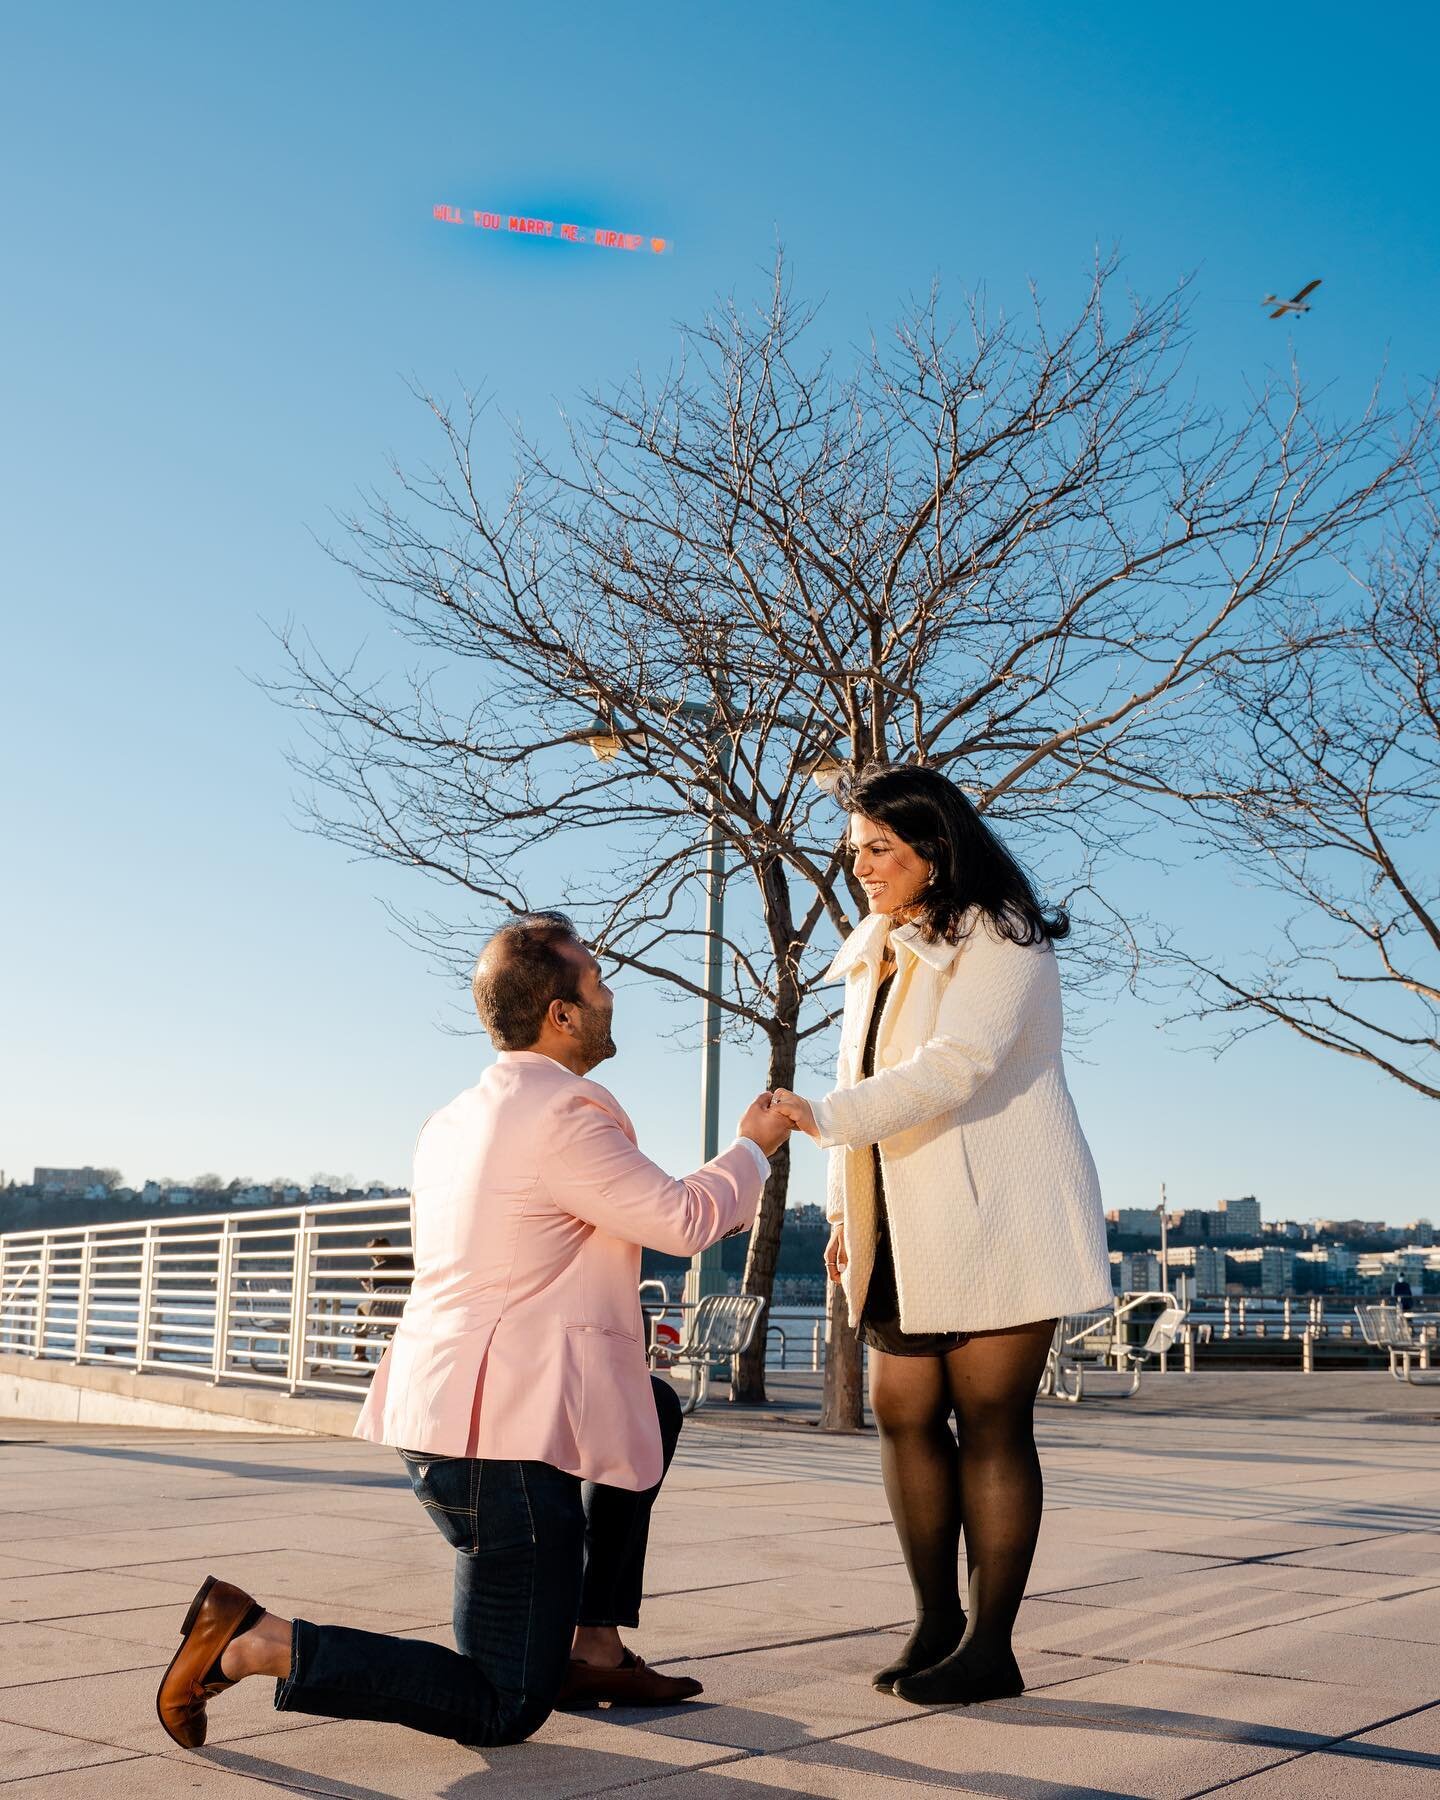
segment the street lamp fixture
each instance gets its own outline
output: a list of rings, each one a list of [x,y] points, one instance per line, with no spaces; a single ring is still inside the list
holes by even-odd
[[[615,760],[626,745],[642,749],[646,740],[645,732],[638,730],[624,730],[617,727],[613,719],[597,714],[591,724],[576,734],[576,738],[588,747],[597,760],[607,762]]]

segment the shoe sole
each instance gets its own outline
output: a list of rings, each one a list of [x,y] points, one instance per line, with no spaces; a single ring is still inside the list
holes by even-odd
[[[196,1748],[200,1746],[188,1744],[174,1732],[166,1721],[160,1707],[160,1698],[173,1670],[184,1651],[186,1642],[204,1604],[215,1584],[217,1578],[207,1577],[193,1599],[182,1625],[180,1633],[180,1645],[166,1669],[156,1692],[156,1712],[158,1720],[168,1736],[183,1748]]]

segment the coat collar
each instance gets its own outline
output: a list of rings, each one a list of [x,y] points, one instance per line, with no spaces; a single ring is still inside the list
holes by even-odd
[[[941,940],[931,942],[914,923],[899,926],[890,931],[885,916],[871,913],[847,938],[822,978],[826,981],[843,979],[857,966],[879,966],[887,935],[893,943],[908,950],[915,959],[942,973],[949,968],[962,946]]]

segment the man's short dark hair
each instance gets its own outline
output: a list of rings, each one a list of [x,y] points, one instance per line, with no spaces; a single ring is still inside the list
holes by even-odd
[[[581,970],[573,955],[566,955],[566,947],[580,948],[580,941],[570,918],[557,911],[542,911],[520,916],[497,932],[483,950],[475,969],[471,988],[479,1017],[497,1050],[526,1050],[535,1044],[550,1003],[556,999],[578,1002]]]

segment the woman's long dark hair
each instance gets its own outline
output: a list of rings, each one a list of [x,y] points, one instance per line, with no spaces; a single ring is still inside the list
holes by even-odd
[[[972,908],[980,910],[998,934],[1018,944],[1054,942],[1067,937],[1071,925],[1064,907],[1043,908],[1027,876],[959,787],[940,772],[923,766],[905,765],[865,769],[841,794],[849,809],[885,827],[932,866],[932,880],[920,897],[918,922],[929,937],[956,943],[967,934],[963,921]]]

